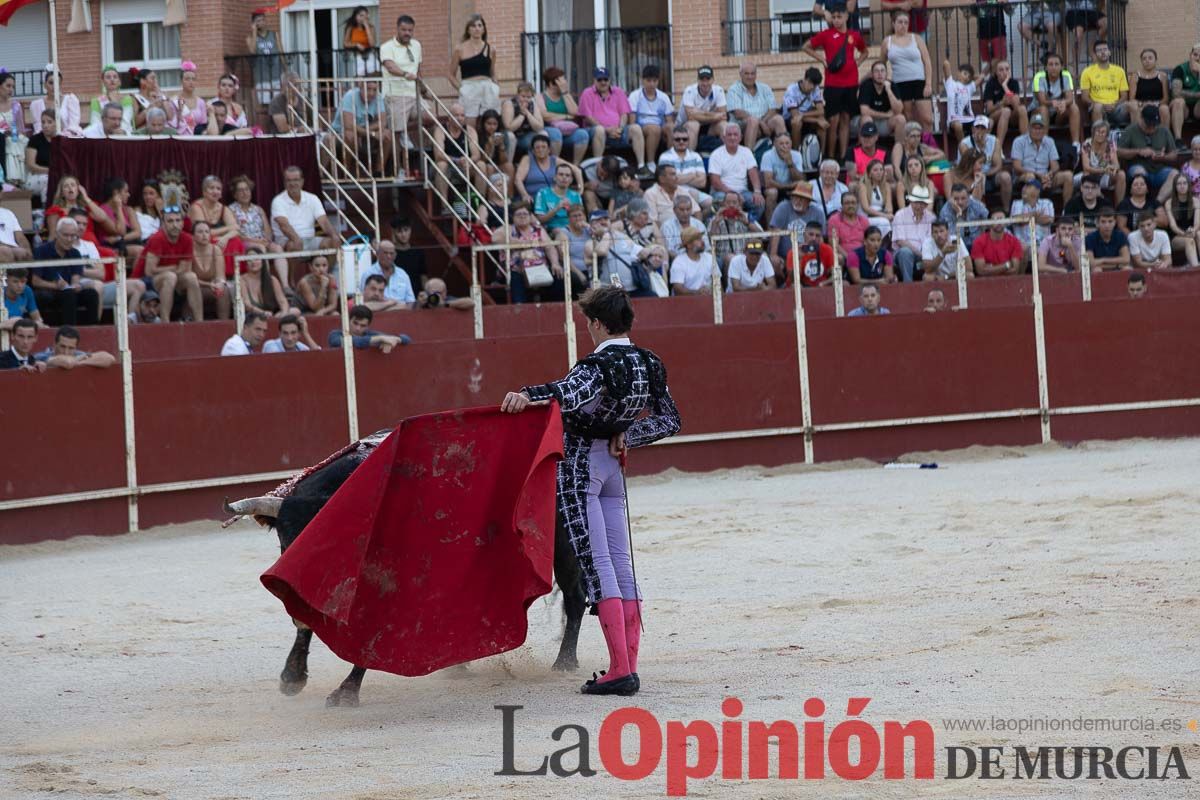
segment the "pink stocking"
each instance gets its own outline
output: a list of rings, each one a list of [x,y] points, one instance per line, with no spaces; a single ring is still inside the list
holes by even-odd
[[[610,664],[607,673],[598,680],[600,684],[630,675],[629,659],[623,602],[619,597],[601,600],[597,605],[598,614],[610,656]]]
[[[641,601],[633,600],[622,600],[626,645],[630,672],[637,672],[638,655],[641,635]]]

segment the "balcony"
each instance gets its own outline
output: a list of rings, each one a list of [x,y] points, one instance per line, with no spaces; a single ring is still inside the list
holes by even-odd
[[[669,94],[672,90],[672,72],[671,29],[669,25],[637,27],[565,30],[522,34],[522,54],[523,74],[535,79],[534,84],[540,86],[540,76],[543,70],[551,66],[557,66],[565,71],[570,88],[576,95],[592,83],[593,71],[599,63],[610,69],[613,84],[631,92],[640,85],[640,73],[645,66],[653,64],[662,69],[661,88]]]

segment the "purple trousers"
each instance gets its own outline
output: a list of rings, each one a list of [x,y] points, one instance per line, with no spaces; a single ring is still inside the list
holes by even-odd
[[[589,601],[594,604],[604,599],[617,598],[629,600],[641,599],[634,578],[627,523],[624,484],[618,460],[608,453],[608,440],[580,441],[576,446],[568,439],[563,459],[559,464],[559,484],[560,506],[571,543],[578,558]]]

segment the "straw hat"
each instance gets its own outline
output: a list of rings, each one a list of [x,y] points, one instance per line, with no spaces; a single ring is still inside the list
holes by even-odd
[[[928,204],[932,201],[932,196],[928,188],[920,185],[915,185],[906,197],[908,202],[919,202]]]
[[[696,228],[690,226],[681,231],[681,242],[684,247],[688,246],[690,243],[703,239],[704,233]]]
[[[811,202],[814,198],[811,188],[811,185],[807,182],[798,182],[797,184],[790,193],[790,196],[808,198]]]

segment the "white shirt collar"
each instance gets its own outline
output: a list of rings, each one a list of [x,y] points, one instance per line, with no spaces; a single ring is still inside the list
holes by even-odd
[[[632,346],[630,339],[627,337],[621,337],[619,338],[609,339],[602,342],[596,347],[594,352],[599,352],[609,346],[616,346],[620,345],[627,346]]]

